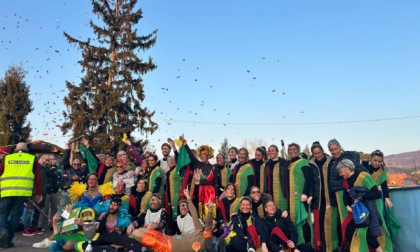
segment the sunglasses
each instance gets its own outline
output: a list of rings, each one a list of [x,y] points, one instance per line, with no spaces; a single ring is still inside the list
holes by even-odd
[[[73,163],[73,165],[77,166],[81,164],[79,163]]]
[[[252,191],[251,194],[259,194],[261,192],[259,191]]]

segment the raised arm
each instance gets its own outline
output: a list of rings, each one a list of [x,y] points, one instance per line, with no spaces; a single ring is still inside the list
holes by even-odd
[[[134,159],[137,166],[141,166],[142,164],[142,159],[140,155],[132,144],[128,139],[124,140],[123,142],[128,145],[131,155]]]
[[[193,220],[195,230],[200,230],[201,228],[201,223],[200,223],[197,210],[193,203],[191,199],[190,194],[188,187],[183,191],[185,196],[187,199],[189,212]]]

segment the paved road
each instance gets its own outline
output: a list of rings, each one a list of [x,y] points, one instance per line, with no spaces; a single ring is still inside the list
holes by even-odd
[[[36,235],[29,237],[23,236],[21,231],[20,231],[15,234],[14,241],[15,247],[11,248],[5,249],[0,248],[0,251],[9,252],[46,252],[50,250],[46,249],[41,249],[33,248],[31,244],[42,241],[45,238],[52,234],[52,232],[47,232],[41,235]]]

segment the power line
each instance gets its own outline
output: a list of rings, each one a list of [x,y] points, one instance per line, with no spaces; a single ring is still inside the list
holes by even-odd
[[[294,122],[286,123],[270,123],[258,122],[254,123],[250,122],[214,122],[198,121],[178,120],[158,118],[154,120],[175,123],[202,124],[217,125],[225,125],[223,126],[232,125],[239,125],[244,126],[242,125],[259,126],[280,126],[303,125],[317,125],[340,124],[364,123],[374,122],[387,121],[403,120],[407,119],[420,118],[420,114],[415,116],[396,117],[390,118],[371,119],[363,120],[338,121],[332,122],[300,122],[292,123]]]

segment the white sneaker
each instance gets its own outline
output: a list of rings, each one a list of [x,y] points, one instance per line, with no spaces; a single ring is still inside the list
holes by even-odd
[[[47,238],[46,237],[43,241],[36,243],[33,244],[33,247],[36,248],[47,248],[54,242],[56,241],[51,241]]]

